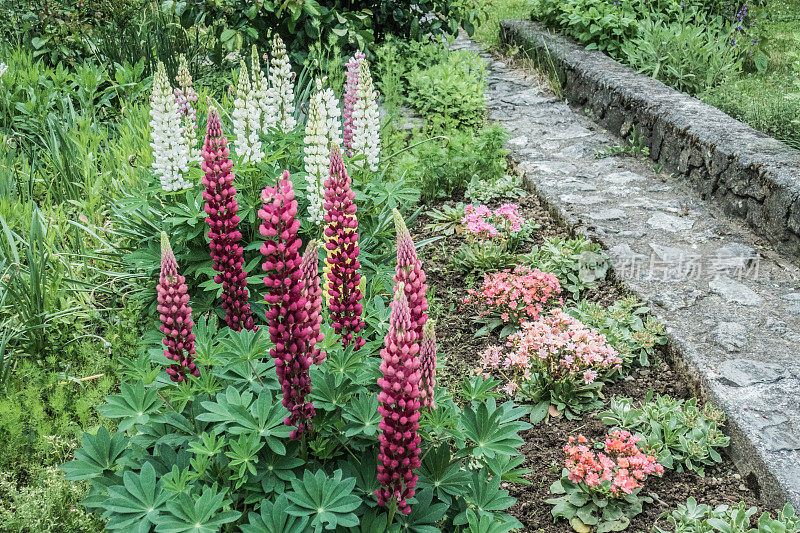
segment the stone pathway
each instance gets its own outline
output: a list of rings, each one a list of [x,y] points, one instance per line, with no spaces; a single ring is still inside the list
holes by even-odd
[[[704,396],[727,413],[732,457],[749,482],[757,482],[761,495],[773,503],[788,500],[800,507],[800,281],[800,271],[790,259],[778,256],[742,225],[727,218],[715,205],[701,201],[697,193],[684,183],[655,172],[651,160],[621,156],[598,159],[595,152],[625,142],[606,133],[587,116],[548,94],[523,74],[487,53],[480,53],[487,64],[489,118],[508,128],[512,137],[508,146],[529,184],[571,227],[604,245],[614,265],[617,278],[642,300],[647,301],[656,317],[666,325],[675,354],[675,369],[684,369]],[[476,44],[461,36],[453,46],[478,51]]]

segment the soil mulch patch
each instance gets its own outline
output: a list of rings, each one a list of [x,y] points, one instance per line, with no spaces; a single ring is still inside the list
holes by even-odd
[[[482,275],[471,277],[452,266],[451,259],[463,241],[460,235],[449,235],[420,250],[429,287],[435,288],[435,298],[431,312],[435,320],[440,354],[446,365],[438,375],[441,385],[457,385],[466,376],[475,375],[479,362],[478,354],[488,346],[500,343],[500,338],[493,336],[474,338],[474,332],[480,327],[472,322],[473,310],[463,308],[460,299],[466,296],[466,290],[481,283]],[[602,440],[608,429],[594,412],[585,414],[580,420],[552,419],[547,423],[541,423],[521,434],[526,443],[519,450],[527,457],[523,467],[533,470],[526,476],[530,485],[503,484],[518,501],[509,512],[522,522],[527,532],[569,532],[573,530],[564,519],[554,524],[547,501],[550,497],[549,486],[559,478],[564,462],[563,448],[570,435],[584,434],[590,441]],[[748,489],[730,461],[706,470],[705,478],[690,472],[678,473],[668,469],[662,478],[650,478],[642,492],[655,498],[653,503],[645,505],[644,512],[632,520],[628,532],[650,531],[659,514],[675,508],[690,496],[713,507],[719,504],[733,505],[743,500],[748,506],[757,505],[762,510],[758,496]],[[692,395],[688,388],[660,357],[660,361],[647,368],[640,368],[619,382],[606,384],[603,391],[605,397],[626,396],[641,401],[649,391],[684,399]],[[521,217],[535,220],[540,226],[531,242],[519,253],[527,253],[533,245],[541,244],[546,238],[572,236],[547,210],[534,194],[524,198],[506,200],[519,204]],[[624,291],[611,281],[602,281],[584,295],[585,299],[607,306],[625,295]],[[423,212],[411,229],[416,241],[436,236],[437,232],[424,229],[432,220]],[[431,204],[434,209],[463,200],[457,197],[452,200]],[[501,202],[490,202],[489,207],[496,207]],[[568,295],[564,295],[566,305],[570,304]]]

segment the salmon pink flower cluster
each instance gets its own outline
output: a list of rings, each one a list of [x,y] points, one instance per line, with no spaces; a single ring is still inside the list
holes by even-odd
[[[496,238],[505,239],[522,230],[525,221],[519,214],[518,205],[506,203],[493,211],[485,205],[467,205],[464,210],[465,214],[461,221],[462,227],[470,240],[482,242]]]
[[[537,269],[532,270],[528,267],[520,266],[513,271],[507,270],[486,275],[480,290],[468,289],[468,296],[462,299],[462,303],[476,305],[481,308],[479,316],[487,316],[500,317],[504,323],[512,322],[518,324],[527,320],[536,320],[542,311],[550,305],[561,304],[561,287],[555,274],[543,272]]]
[[[642,486],[647,478],[652,475],[661,476],[664,472],[664,467],[657,462],[655,456],[639,449],[637,444],[641,439],[625,430],[615,430],[607,435],[604,444],[604,452],[596,452],[590,447],[586,438],[582,435],[569,437],[569,443],[564,448],[566,456],[565,465],[568,471],[569,480],[583,485],[585,489],[591,492],[601,492],[619,498],[623,498]]]
[[[490,347],[481,354],[482,366],[484,370],[499,369],[513,382],[528,381],[532,373],[543,374],[556,381],[566,380],[586,384],[594,383],[600,372],[621,368],[622,361],[617,351],[607,343],[605,336],[585,326],[578,320],[559,309],[555,309],[533,322],[524,322],[518,332],[510,336],[507,345],[512,350],[504,355],[498,347]]]

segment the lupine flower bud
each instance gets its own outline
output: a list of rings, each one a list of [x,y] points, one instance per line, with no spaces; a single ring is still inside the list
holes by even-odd
[[[199,155],[197,148],[197,122],[196,111],[192,104],[197,101],[198,97],[192,86],[192,78],[189,72],[187,62],[185,56],[181,55],[179,59],[179,65],[176,80],[179,86],[173,91],[183,123],[182,133],[188,148],[188,157],[190,161],[197,160]]]
[[[212,106],[208,111],[207,133],[202,151],[203,160],[201,167],[205,175],[201,181],[204,186],[203,197],[205,201],[206,222],[210,228],[207,233],[210,243],[210,249],[213,269],[219,274],[214,276],[215,283],[222,284],[222,306],[226,313],[225,319],[228,326],[235,331],[257,329],[254,324],[247,285],[246,274],[243,269],[243,249],[239,242],[241,234],[238,228],[239,219],[234,178],[227,139],[223,136],[219,112]]]
[[[294,86],[291,66],[285,46],[280,36],[276,33],[273,38],[271,54],[271,68],[269,73],[270,87],[268,91],[269,112],[267,122],[270,127],[277,127],[284,132],[289,132],[295,127],[296,123],[294,116]]]
[[[436,383],[435,377],[436,373],[436,363],[437,351],[435,329],[434,321],[427,321],[423,328],[423,334],[420,346],[420,363],[421,371],[420,394],[422,406],[432,409],[436,409],[434,401],[434,390]]]
[[[240,65],[239,79],[234,104],[234,110],[232,114],[234,130],[236,137],[236,151],[242,162],[260,162],[264,157],[259,136],[261,129],[261,109],[255,98],[245,63],[241,60]]]
[[[352,150],[354,154],[364,154],[369,168],[374,172],[378,170],[380,147],[380,124],[377,103],[377,96],[369,68],[369,63],[365,60],[360,63],[359,81],[352,113]]]
[[[397,265],[394,280],[398,285],[402,282],[405,288],[405,293],[410,310],[412,323],[418,339],[422,338],[424,325],[428,318],[427,312],[428,306],[426,295],[427,288],[425,274],[416,252],[414,243],[403,219],[398,210],[394,209],[393,213],[395,222],[397,238]]]
[[[380,367],[382,377],[377,380],[382,390],[378,393],[379,412],[382,417],[379,427],[380,452],[377,478],[382,487],[375,491],[379,505],[385,506],[394,497],[398,503],[398,508],[402,514],[409,514],[411,510],[407,500],[414,496],[417,476],[413,471],[421,465],[419,457],[421,437],[417,433],[419,426],[420,392],[418,388],[420,377],[420,360],[418,356],[419,338],[413,326],[403,284],[401,281],[396,288],[389,323],[389,330],[385,338],[385,346],[381,351],[382,361]]]
[[[353,131],[354,127],[353,118],[353,113],[358,96],[359,79],[361,67],[361,63],[365,60],[365,56],[363,52],[357,51],[353,57],[347,63],[346,81],[344,91],[345,104],[344,107],[344,147],[348,157],[353,157]]]
[[[282,402],[291,414],[283,421],[286,425],[295,426],[289,437],[297,439],[308,429],[315,412],[313,404],[304,400],[311,390],[309,368],[313,361],[312,346],[313,331],[304,294],[305,285],[302,278],[301,259],[298,251],[302,242],[296,237],[301,223],[297,218],[297,203],[289,174],[285,171],[275,187],[266,187],[262,192],[263,207],[257,214],[262,221],[260,232],[265,239],[261,249],[264,260],[262,267],[266,274],[264,281],[266,288],[265,300],[267,304],[266,318],[269,325],[270,338],[275,347],[270,350],[270,356],[275,359],[276,370],[283,394]]]
[[[175,362],[165,370],[173,382],[184,382],[188,375],[199,376],[199,370],[194,362],[195,349],[194,344],[195,336],[192,332],[193,324],[189,302],[188,290],[184,277],[177,272],[177,262],[172,250],[166,232],[161,232],[161,252],[162,256],[159,283],[157,287],[157,309],[160,315],[161,324],[160,329],[165,336],[162,343],[165,345],[164,356]]]
[[[324,221],[326,225],[325,231],[326,249],[331,253],[327,260],[330,266],[330,271],[326,273],[328,281],[329,307],[335,333],[342,335],[342,342],[345,347],[352,342],[357,350],[366,342],[357,334],[365,327],[362,318],[362,294],[359,255],[357,210],[354,200],[355,196],[350,186],[351,182],[349,177],[338,145],[333,142],[330,153],[330,176],[325,183]]]
[[[181,122],[181,115],[166,73],[163,63],[159,62],[153,81],[150,99],[151,105],[150,111],[151,145],[153,152],[153,165],[154,173],[160,180],[162,189],[166,191],[173,191],[186,188],[191,188],[192,183],[184,179],[184,173],[188,172],[189,149],[184,137]]]
[[[308,243],[301,264],[301,275],[303,283],[303,296],[306,301],[309,322],[312,330],[309,342],[311,355],[315,364],[320,365],[325,359],[326,353],[321,351],[315,344],[323,342],[324,336],[321,332],[322,312],[322,292],[319,271],[319,243],[315,239]]]

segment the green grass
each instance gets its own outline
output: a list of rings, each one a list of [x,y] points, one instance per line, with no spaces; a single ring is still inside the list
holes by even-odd
[[[486,9],[488,17],[476,29],[475,38],[489,48],[495,48],[499,46],[499,22],[504,19],[523,18],[528,19],[530,16],[534,0],[490,0],[487,4]]]
[[[757,21],[756,29],[762,51],[768,55],[769,63],[766,73],[758,73],[751,65],[741,74],[708,91],[701,99],[758,129],[800,150],[800,0],[770,0],[760,13],[756,13]]]

